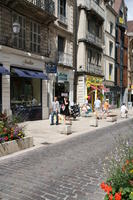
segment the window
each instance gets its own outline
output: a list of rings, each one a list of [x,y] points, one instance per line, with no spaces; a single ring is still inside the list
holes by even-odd
[[[62,16],[66,17],[66,0],[58,0],[58,14]]]
[[[26,37],[26,30],[25,17],[22,16],[16,13],[13,13],[12,19],[12,23],[17,22],[20,24],[20,30],[19,34],[13,34],[13,46],[20,49],[25,49]]]
[[[40,25],[37,23],[31,21],[30,28],[31,31],[30,36],[31,43],[30,44],[30,50],[35,53],[40,53],[40,44],[41,40],[40,29]]]
[[[113,24],[114,23],[110,22],[110,34],[114,33],[113,32]]]
[[[88,49],[88,62],[91,63],[92,57],[92,50],[90,49]]]
[[[63,37],[59,36],[58,37],[58,52],[64,52],[65,40]]]
[[[109,4],[112,8],[114,0],[110,0],[109,3]]]
[[[112,80],[112,76],[113,66],[112,64],[109,64],[109,80],[111,81]]]
[[[41,80],[39,79],[26,78],[14,77],[12,75],[11,80],[11,86],[12,84],[11,91],[11,104],[12,108],[15,108],[16,106],[20,106],[22,105],[27,107],[32,106],[41,106]]]
[[[109,44],[109,56],[112,56],[113,46],[113,42],[110,41]]]
[[[97,58],[96,61],[97,67],[99,65],[100,59],[100,54],[99,53],[95,54],[97,55],[96,58]]]

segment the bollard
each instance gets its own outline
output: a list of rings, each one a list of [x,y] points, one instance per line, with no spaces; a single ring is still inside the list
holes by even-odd
[[[72,125],[65,125],[65,124],[61,126],[60,131],[61,134],[69,135],[72,134]]]

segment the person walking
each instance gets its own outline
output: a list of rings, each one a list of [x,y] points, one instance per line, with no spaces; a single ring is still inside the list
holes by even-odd
[[[98,115],[101,108],[101,100],[99,100],[98,96],[94,103],[94,106],[97,119],[98,117]]]
[[[109,99],[106,99],[103,105],[103,115],[106,114],[107,114],[108,117],[109,111]]]
[[[58,125],[58,114],[60,110],[59,103],[56,96],[55,98],[54,96],[54,101],[52,102],[51,115],[51,124],[49,125],[54,125],[54,116],[56,116],[56,125]]]
[[[127,118],[128,110],[124,102],[121,107],[121,117],[123,118]]]
[[[69,105],[69,101],[67,97],[65,97],[64,100],[64,113],[63,111],[64,117],[64,123],[66,123],[66,119],[68,119],[71,124],[70,120],[70,116]]]

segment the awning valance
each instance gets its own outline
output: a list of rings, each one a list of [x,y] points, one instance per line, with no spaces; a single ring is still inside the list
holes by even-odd
[[[6,68],[1,65],[0,66],[0,74],[6,75],[10,75],[10,73]]]
[[[38,71],[34,71],[23,69],[14,68],[14,72],[20,77],[31,78],[35,78],[39,79],[48,80],[48,76],[42,72]]]

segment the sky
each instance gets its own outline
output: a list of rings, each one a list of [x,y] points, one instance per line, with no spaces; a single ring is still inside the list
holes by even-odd
[[[128,20],[133,20],[133,0],[125,0],[125,2],[128,8]]]

